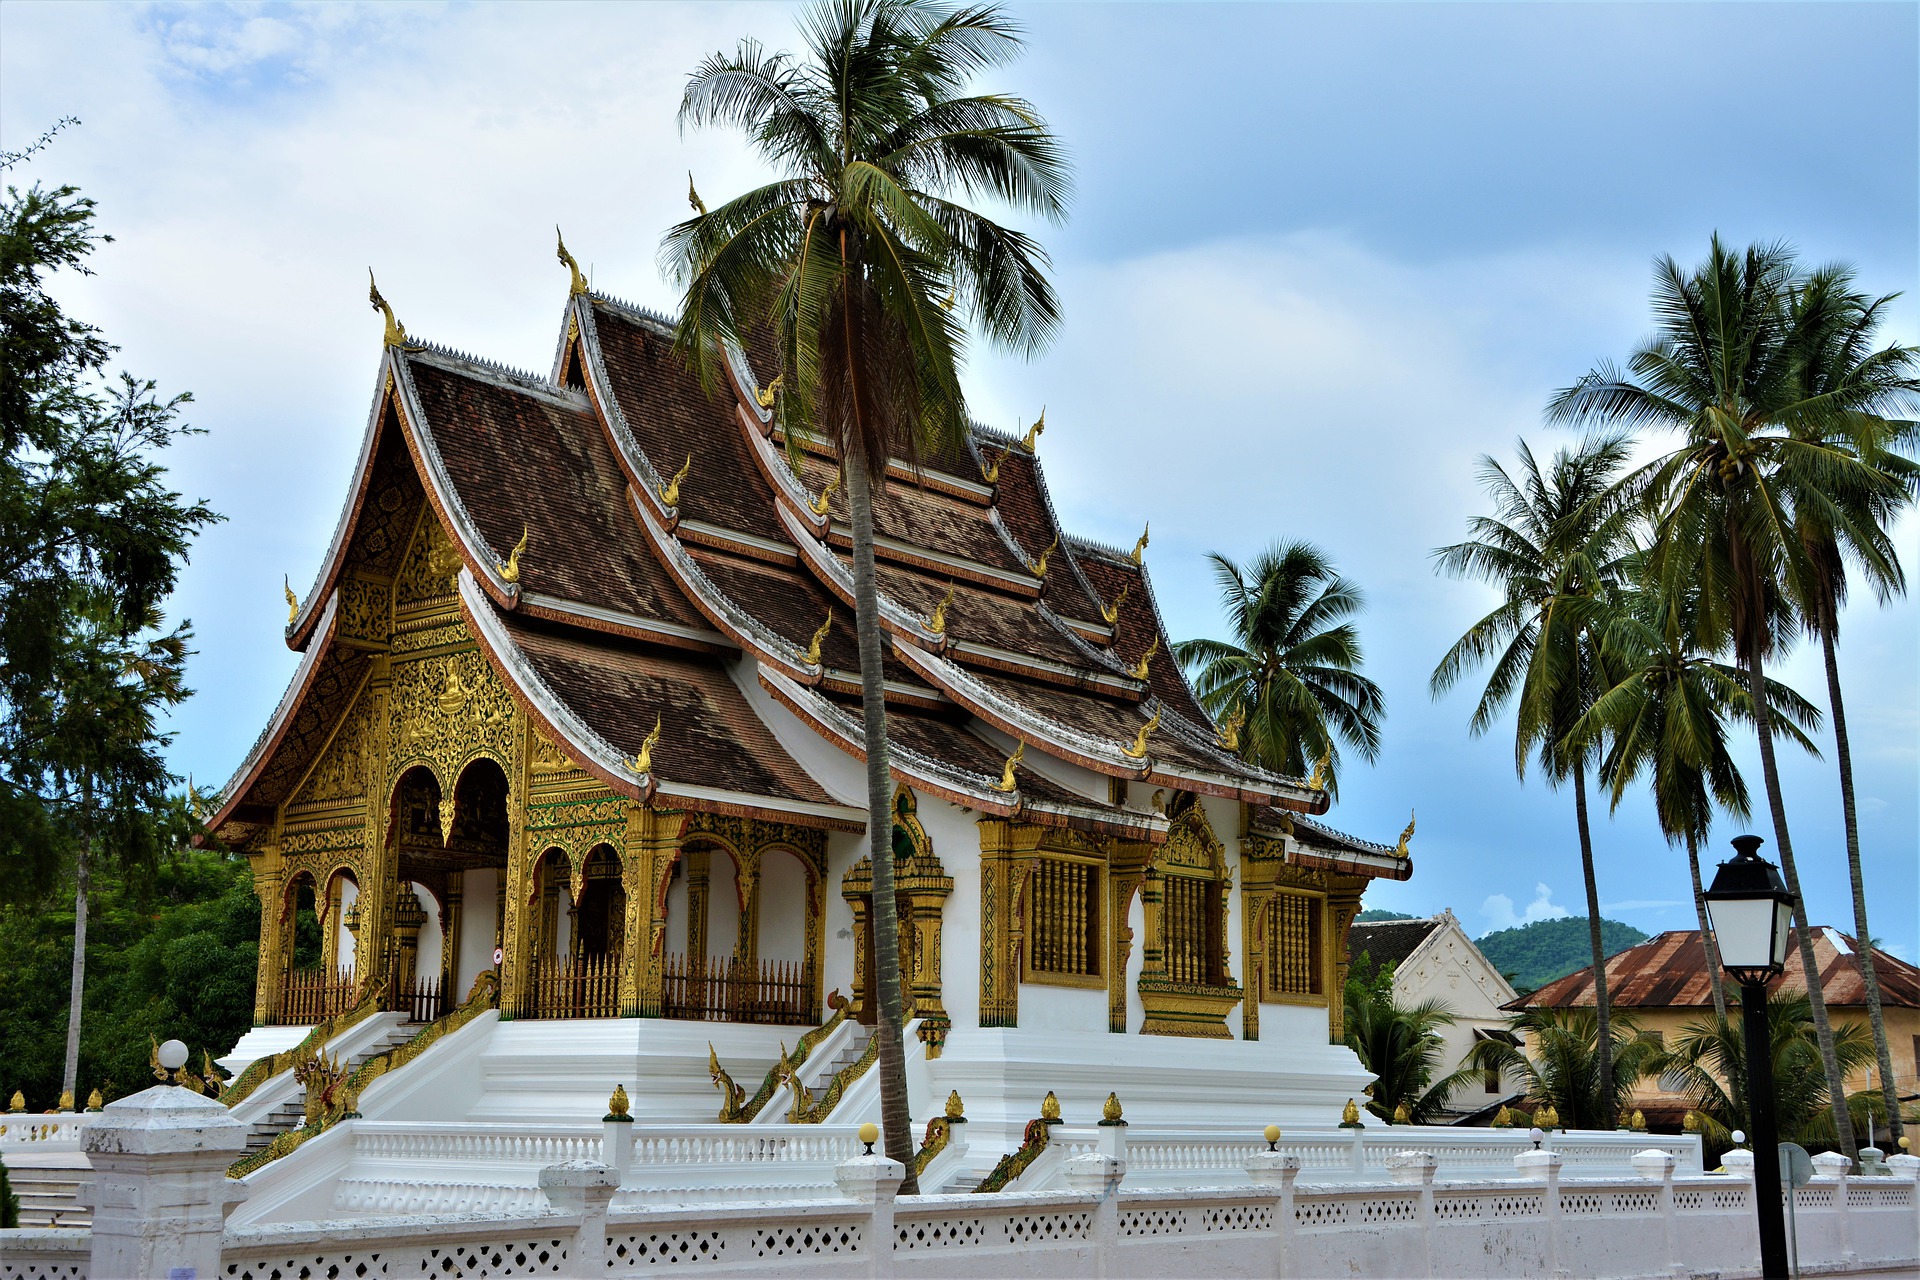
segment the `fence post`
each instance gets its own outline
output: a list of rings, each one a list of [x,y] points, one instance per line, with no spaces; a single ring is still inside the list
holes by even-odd
[[[1295,1183],[1302,1165],[1301,1157],[1271,1150],[1254,1153],[1247,1161],[1245,1167],[1255,1187],[1277,1194],[1278,1199],[1274,1212],[1274,1234],[1278,1238],[1280,1259],[1279,1275],[1286,1277],[1294,1275],[1294,1261],[1291,1248],[1293,1229],[1295,1225],[1294,1210]]]
[[[901,1163],[880,1155],[864,1154],[852,1157],[836,1166],[835,1179],[844,1197],[869,1208],[871,1215],[867,1235],[869,1254],[864,1273],[872,1278],[891,1275],[895,1240],[894,1219],[895,1201],[906,1170]]]
[[[247,1194],[246,1188],[226,1177],[227,1166],[244,1150],[248,1129],[220,1104],[179,1086],[159,1085],[108,1105],[84,1131],[83,1143],[96,1176],[92,1184],[80,1188],[80,1201],[93,1209],[90,1274],[100,1278],[165,1276],[172,1280],[212,1280],[219,1276],[225,1218]]]
[[[1643,1178],[1660,1183],[1659,1210],[1663,1228],[1663,1243],[1668,1268],[1673,1268],[1678,1262],[1676,1213],[1673,1192],[1673,1183],[1677,1162],[1671,1153],[1653,1149],[1647,1149],[1633,1155],[1630,1162],[1637,1174]]]
[[[1920,1158],[1904,1153],[1887,1158],[1886,1162],[1893,1176],[1911,1183],[1920,1180]]]
[[[1560,1277],[1569,1274],[1561,1265],[1561,1214],[1560,1191],[1561,1157],[1556,1151],[1530,1150],[1515,1156],[1515,1167],[1523,1179],[1544,1183],[1543,1204],[1547,1225],[1547,1269],[1549,1276]]]
[[[546,1166],[539,1173],[539,1186],[552,1206],[564,1213],[580,1216],[572,1254],[575,1275],[603,1275],[606,1267],[607,1213],[610,1201],[619,1188],[621,1172],[609,1165],[594,1161],[581,1160]]]
[[[1841,1264],[1850,1266],[1855,1259],[1851,1243],[1848,1204],[1848,1192],[1852,1163],[1843,1153],[1823,1152],[1813,1157],[1812,1162],[1817,1172],[1834,1178],[1834,1201],[1838,1227],[1838,1244]]]
[[[1071,1192],[1098,1196],[1089,1223],[1088,1240],[1093,1250],[1097,1277],[1122,1274],[1117,1253],[1119,1235],[1118,1214],[1118,1192],[1126,1170],[1124,1161],[1105,1154],[1090,1154],[1070,1158],[1063,1163],[1063,1180]]]
[[[1434,1239],[1434,1205],[1433,1184],[1437,1169],[1437,1159],[1433,1154],[1422,1151],[1403,1151],[1389,1155],[1386,1162],[1392,1180],[1397,1184],[1416,1185],[1420,1187],[1419,1216],[1427,1276],[1435,1276]]]

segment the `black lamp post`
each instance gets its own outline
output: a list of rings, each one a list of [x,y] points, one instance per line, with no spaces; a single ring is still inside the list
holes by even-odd
[[[1766,1280],[1786,1280],[1789,1274],[1780,1187],[1778,1136],[1774,1105],[1765,984],[1783,969],[1794,902],[1774,865],[1757,856],[1762,838],[1745,834],[1732,840],[1737,856],[1721,863],[1704,898],[1724,969],[1741,985],[1744,1053],[1762,1272]]]

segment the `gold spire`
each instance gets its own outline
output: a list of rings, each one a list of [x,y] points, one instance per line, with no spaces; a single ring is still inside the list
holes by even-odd
[[[1636,1108],[1631,1115],[1630,1126],[1631,1130],[1638,1132],[1645,1132],[1647,1128],[1646,1118],[1640,1109]]]
[[[1330,767],[1330,753],[1326,753],[1316,760],[1310,777],[1307,784],[1310,789],[1321,790],[1326,786],[1328,771]]]
[[[1004,793],[1014,792],[1016,785],[1015,772],[1018,765],[1023,761],[1025,744],[1022,740],[1005,762],[1001,779],[992,789]]]
[[[1127,597],[1130,584],[1123,584],[1119,592],[1110,604],[1101,606],[1101,612],[1103,619],[1107,624],[1112,625],[1116,623],[1121,607]]]
[[[1143,526],[1143,532],[1131,552],[1129,557],[1136,566],[1143,565],[1144,552],[1150,542],[1150,522]]]
[[[1010,446],[1004,450],[983,469],[983,480],[990,485],[997,484],[1002,463],[1006,460],[1011,450]]]
[[[498,574],[508,584],[518,584],[520,577],[520,557],[527,547],[530,537],[528,527],[523,524],[523,535],[511,550],[508,559],[503,563],[496,563]]]
[[[834,614],[830,605],[825,619],[819,628],[813,634],[803,660],[809,665],[820,665],[822,645],[831,628]]]
[[[1236,707],[1234,711],[1220,726],[1218,732],[1218,742],[1221,748],[1230,752],[1238,752],[1240,745],[1240,732],[1245,723],[1246,717],[1243,708]]]
[[[947,627],[947,611],[953,602],[955,590],[954,584],[950,581],[946,594],[937,604],[926,624],[926,628],[931,634],[944,635]]]
[[[1110,1092],[1109,1096],[1103,1105],[1102,1112],[1102,1119],[1108,1122],[1119,1122],[1122,1118],[1122,1108],[1115,1092]]]
[[[1029,428],[1021,443],[1023,449],[1030,453],[1035,452],[1038,439],[1045,429],[1045,410],[1044,406],[1039,416]]]
[[[1058,1122],[1061,1118],[1061,1110],[1059,1102],[1054,1092],[1050,1089],[1042,1100],[1041,1109],[1041,1119],[1051,1122]]]
[[[961,1097],[956,1090],[952,1090],[945,1104],[944,1114],[950,1121],[964,1116],[964,1108]]]
[[[1355,1099],[1350,1098],[1342,1109],[1341,1124],[1347,1126],[1356,1126],[1360,1124],[1358,1107]]]
[[[1409,842],[1415,832],[1415,821],[1414,814],[1411,809],[1408,823],[1400,835],[1398,843],[1394,851],[1395,855],[1401,857],[1409,857]]]
[[[403,346],[408,340],[404,327],[395,317],[392,309],[381,294],[374,279],[371,267],[369,273],[370,287],[369,296],[372,307],[383,314],[385,325],[383,344],[387,346]]]
[[[644,740],[639,752],[633,760],[629,762],[629,767],[635,772],[641,774],[650,774],[652,765],[651,755],[660,738],[661,732],[661,716],[657,714],[655,727]]]
[[[1147,680],[1151,661],[1159,650],[1160,641],[1157,631],[1147,649],[1129,673],[1134,679],[1143,681]]]
[[[827,516],[831,503],[831,495],[840,487],[842,480],[841,474],[836,472],[830,481],[822,490],[818,496],[809,502],[809,509],[817,516]]]
[[[756,400],[759,406],[764,409],[769,409],[773,408],[778,395],[783,388],[784,382],[784,374],[778,374],[773,381],[756,392]]]
[[[1029,567],[1036,577],[1045,578],[1051,554],[1058,548],[1060,539],[1057,532],[1054,539],[1040,555],[1037,560],[1031,563]]]
[[[608,1118],[616,1118],[625,1119],[630,1118],[630,1101],[623,1084],[616,1084],[615,1088],[610,1096],[608,1106]]]
[[[664,507],[672,508],[678,506],[680,497],[680,486],[690,473],[691,465],[691,454],[689,453],[683,467],[666,482],[658,493]]]
[[[1123,748],[1123,754],[1134,759],[1144,759],[1147,753],[1147,740],[1158,727],[1161,717],[1160,711],[1156,708],[1154,714],[1140,729],[1132,745]]]
[[[289,610],[288,619],[289,624],[297,618],[299,611],[299,598],[292,592],[290,584],[290,577],[285,577],[283,581],[283,587]]]
[[[706,206],[699,196],[695,188],[692,174],[689,170],[689,179],[688,198],[691,206],[699,216],[705,216],[708,211]]]
[[[558,260],[567,267],[570,273],[570,296],[581,296],[589,293],[589,287],[577,261],[566,248],[558,226],[556,224],[557,252]]]

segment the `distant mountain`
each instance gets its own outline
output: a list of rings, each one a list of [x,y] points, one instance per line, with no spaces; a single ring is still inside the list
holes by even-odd
[[[1537,921],[1524,926],[1492,932],[1478,939],[1476,945],[1491,964],[1509,978],[1520,992],[1529,992],[1592,964],[1587,917],[1576,916]],[[1649,935],[1623,922],[1602,919],[1602,944],[1608,957],[1644,941]]]
[[[1405,920],[1418,918],[1407,914],[1384,909],[1375,908],[1362,911],[1354,918],[1355,922],[1362,923],[1380,921]]]

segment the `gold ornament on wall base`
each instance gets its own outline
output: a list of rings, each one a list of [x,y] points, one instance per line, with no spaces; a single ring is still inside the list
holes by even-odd
[[[622,1122],[632,1122],[630,1111],[630,1100],[622,1084],[617,1084],[609,1098],[608,1113],[603,1117],[603,1121]]]
[[[1359,1109],[1355,1099],[1349,1098],[1342,1110],[1342,1116],[1339,1127],[1346,1128],[1362,1128],[1363,1126],[1360,1120]]]
[[[1143,973],[1137,984],[1144,1012],[1140,1033],[1214,1039],[1233,1039],[1227,1018],[1243,997],[1243,991],[1235,983],[1217,987],[1173,982]]]

